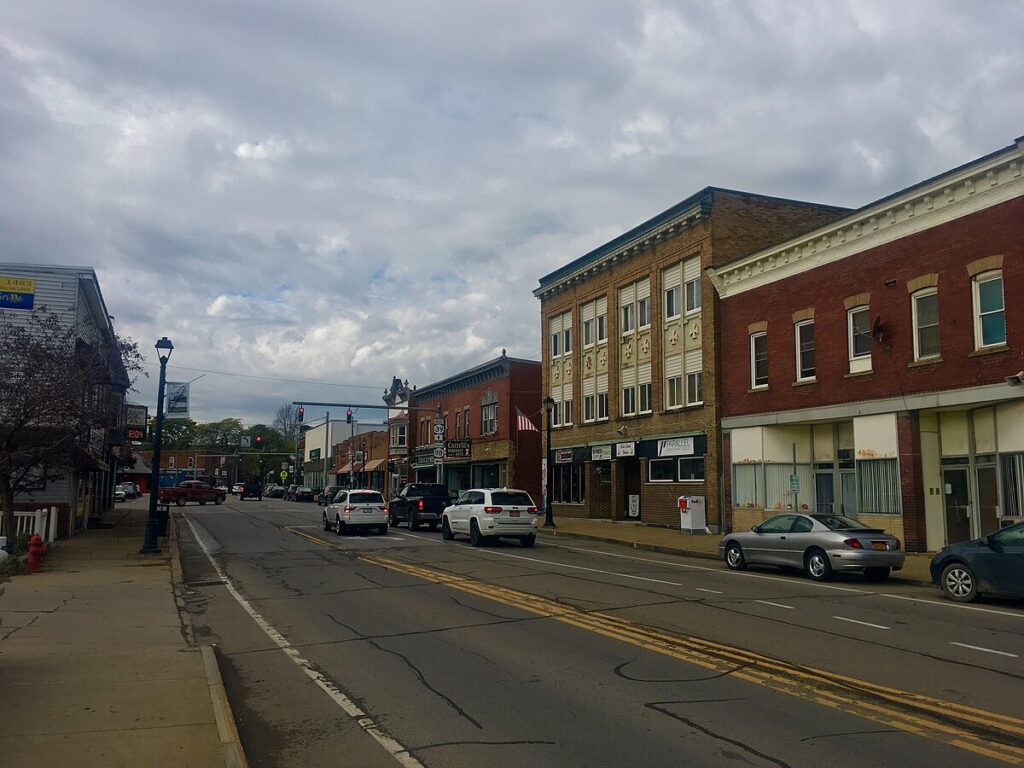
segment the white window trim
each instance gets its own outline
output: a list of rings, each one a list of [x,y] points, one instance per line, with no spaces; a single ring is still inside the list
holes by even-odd
[[[690,456],[688,457],[681,457],[677,459],[676,468],[676,472],[677,482],[695,484],[702,484],[706,482],[707,474],[707,466],[706,457],[702,456]],[[704,477],[699,479],[683,479],[680,468],[683,461],[697,460],[698,459],[704,460]]]
[[[703,371],[694,371],[686,374],[684,386],[685,387],[684,394],[685,401],[687,406],[692,406],[703,405],[704,401],[703,399],[691,401],[689,399],[689,382],[691,376],[701,376],[701,390],[703,394]]]
[[[672,458],[659,458],[657,459],[651,459],[648,463],[648,475],[647,482],[652,484],[671,483],[677,482],[677,473],[678,467]],[[656,462],[663,462],[672,466],[673,468],[673,477],[670,479],[660,479],[656,480],[652,478],[652,469]]]
[[[861,305],[856,307],[850,308],[847,312],[847,334],[848,350],[849,372],[854,373],[868,372],[872,370],[872,358],[869,343],[869,352],[855,356],[854,349],[853,315],[865,311],[870,321],[870,309],[869,305]]]
[[[683,284],[682,299],[685,306],[684,311],[687,316],[699,313],[702,309],[703,293],[700,276],[692,280],[686,281]],[[692,308],[688,307],[687,286],[692,284],[696,285],[701,294],[699,303]]]
[[[624,416],[633,416],[637,415],[637,387],[634,386],[620,388],[620,392],[622,397],[622,401],[620,404],[621,414]],[[632,399],[633,403],[633,410],[629,411],[625,411],[626,403],[626,391],[631,391],[633,395]]]
[[[681,317],[683,313],[683,305],[684,301],[683,294],[683,290],[681,285],[676,285],[666,288],[663,292],[664,297],[663,308],[666,322]],[[669,295],[674,292],[677,297],[675,303],[676,312],[670,315],[669,306]]]
[[[563,356],[571,355],[573,350],[573,343],[572,326],[568,328],[564,328],[562,332],[563,338],[562,346],[563,352],[562,351]]]
[[[802,376],[802,354],[800,334],[800,328],[807,326],[814,326],[814,319],[808,319],[795,323],[794,328],[795,356],[795,373],[796,381],[801,382],[811,382],[816,381],[816,360],[815,363],[815,374],[808,376]],[[817,339],[815,337],[815,352]]]
[[[937,296],[937,287],[928,287],[915,292],[911,296],[912,319],[913,339],[913,352],[915,361],[935,359],[939,357],[941,353],[941,342],[940,345],[940,351],[926,355],[921,355],[920,346],[918,308],[917,300],[931,296]]]
[[[596,395],[596,404],[595,409],[596,421],[600,422],[609,420],[608,405],[608,392],[598,392]],[[601,410],[602,396],[603,394],[604,410],[604,416],[601,415]]]
[[[572,398],[564,400],[561,404],[562,416],[562,426],[571,426],[575,423],[572,420]]]
[[[652,314],[650,297],[648,296],[636,299],[636,317],[637,331],[641,330],[650,329],[652,322]],[[647,313],[646,323],[641,324],[640,311],[641,304],[646,304],[647,310],[646,315]]]
[[[620,323],[622,327],[620,330],[622,336],[633,335],[636,331],[636,305],[634,301],[633,303],[620,305]],[[631,328],[626,329],[625,317],[627,311],[630,317]]]
[[[608,325],[607,320],[607,313],[596,315],[595,320],[595,333],[596,343],[599,345],[607,343],[608,338],[607,329]]]
[[[686,403],[685,378],[681,373],[679,376],[667,377],[665,381],[665,392],[666,410],[678,410],[683,408]],[[672,380],[679,380],[679,402],[672,405],[670,397],[672,390]]]
[[[1005,283],[1003,283],[1003,270],[993,270],[973,276],[972,283],[973,320],[974,327],[975,349],[977,350],[1002,347],[1006,345],[1007,330],[1005,320],[1006,303],[1005,296]],[[984,345],[982,337],[982,328],[980,308],[980,284],[997,279],[1001,282],[1002,309],[1004,324],[1004,341]]]
[[[595,346],[596,336],[595,319],[581,320],[581,332],[583,345],[583,349],[588,349]],[[588,332],[587,334],[588,323],[590,330],[590,342],[587,341]]]
[[[649,414],[653,412],[653,388],[651,382],[644,382],[636,386],[636,396],[637,414]],[[648,387],[647,407],[645,410],[641,403],[641,392],[644,387]]]
[[[750,389],[755,390],[768,389],[768,382],[759,385],[756,380],[755,342],[757,338],[764,337],[766,345],[767,341],[767,332],[763,331],[753,333],[749,335],[749,375]]]
[[[596,394],[583,395],[583,413],[582,415],[583,423],[590,423],[596,421],[597,407],[597,401]],[[588,419],[588,403],[589,406],[590,415]]]

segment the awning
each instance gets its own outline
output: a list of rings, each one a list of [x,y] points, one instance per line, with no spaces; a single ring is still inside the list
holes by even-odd
[[[332,468],[331,474],[347,474],[352,471],[352,464],[351,463],[338,467]]]
[[[382,465],[386,461],[383,459],[374,459],[366,462],[365,467],[361,467],[360,471],[370,472],[374,471]]]
[[[328,472],[328,474],[338,474],[347,471],[344,467],[340,466],[333,466]]]

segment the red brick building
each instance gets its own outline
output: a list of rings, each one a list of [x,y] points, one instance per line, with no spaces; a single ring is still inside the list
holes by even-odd
[[[908,551],[934,550],[947,543],[989,533],[1009,520],[1024,519],[1024,305],[1011,299],[1024,292],[1024,139],[1010,146],[873,203],[813,231],[708,270],[721,299],[721,324],[722,400],[727,510],[726,525],[739,531],[785,509],[840,512],[886,529],[905,540]]]
[[[680,526],[677,498],[689,496],[703,502],[708,528],[720,528],[719,393],[722,378],[717,362],[717,298],[703,270],[844,215],[849,210],[709,187],[540,279],[534,294],[541,300],[544,394],[552,400],[552,509],[555,516],[619,519],[631,517],[659,525]]]
[[[500,357],[430,385],[413,390],[409,398],[407,433],[410,481],[445,483],[453,494],[474,487],[514,487],[527,491],[539,505],[541,497],[541,432],[517,428],[517,413],[522,413],[539,428],[541,403],[540,388],[540,362],[507,357],[504,352]],[[443,457],[435,464],[435,421],[439,415],[443,428]]]

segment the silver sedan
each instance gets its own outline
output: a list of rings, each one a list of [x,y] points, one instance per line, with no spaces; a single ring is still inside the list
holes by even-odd
[[[883,530],[866,527],[855,520],[840,515],[790,513],[773,517],[745,532],[729,533],[719,542],[719,552],[730,569],[741,570],[751,563],[802,568],[810,578],[819,581],[829,580],[835,571],[862,571],[868,580],[879,581],[887,579],[892,571],[902,569],[904,559],[899,539]]]

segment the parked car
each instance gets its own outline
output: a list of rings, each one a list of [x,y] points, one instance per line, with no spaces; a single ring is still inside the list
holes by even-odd
[[[282,498],[286,489],[284,486],[278,485],[277,484],[268,486],[264,489],[264,496],[271,498]]]
[[[262,484],[256,480],[249,480],[244,483],[239,494],[239,501],[243,500],[247,497],[256,499],[262,502],[263,491]]]
[[[317,501],[322,506],[326,506],[331,503],[334,497],[342,488],[341,486],[329,485],[317,493]]]
[[[181,507],[189,502],[196,502],[203,505],[211,501],[220,506],[226,499],[224,494],[207,483],[196,480],[187,480],[179,483],[175,486],[167,488],[160,488],[158,497],[159,501],[166,503],[174,503]]]
[[[216,487],[217,490],[223,492],[226,496],[230,491],[230,490],[227,485],[222,484],[217,486]]]
[[[395,527],[401,522],[407,522],[411,531],[417,529],[422,522],[428,524],[431,530],[436,530],[445,508],[451,504],[447,485],[432,483],[412,483],[404,486],[395,498],[389,502],[388,517],[390,526]]]
[[[472,546],[480,546],[500,537],[517,537],[523,547],[532,547],[536,540],[538,509],[527,492],[510,488],[490,489],[466,489],[455,503],[444,510],[442,517],[442,539],[453,540],[457,534],[467,534]]]
[[[241,493],[243,489],[243,483],[235,483],[232,487],[231,492],[233,495],[237,495]]]
[[[126,499],[133,499],[138,498],[140,494],[138,486],[132,482],[124,482],[118,486],[124,494]]]
[[[354,489],[352,490],[340,490],[323,512],[323,525],[325,532],[334,529],[339,536],[357,529],[375,529],[381,534],[388,534],[387,506],[382,494],[374,490]]]
[[[301,502],[313,502],[315,497],[313,490],[311,488],[304,486],[297,486],[293,492],[290,500]]]
[[[114,491],[114,498],[115,502],[122,502],[126,501],[127,496],[124,490],[121,486],[115,486]]]
[[[905,556],[896,537],[879,529],[864,526],[856,520],[838,515],[816,514],[781,514],[753,527],[750,532],[734,532],[722,537],[718,548],[728,567],[735,570],[743,569],[752,563],[802,568],[811,579],[822,581],[830,579],[835,571],[861,571],[868,580],[882,581],[888,578],[891,572],[902,568]]]
[[[931,577],[949,599],[959,602],[972,602],[980,596],[988,594],[1024,598],[1024,521],[1007,527],[981,538],[947,545],[936,554],[930,564]]]

